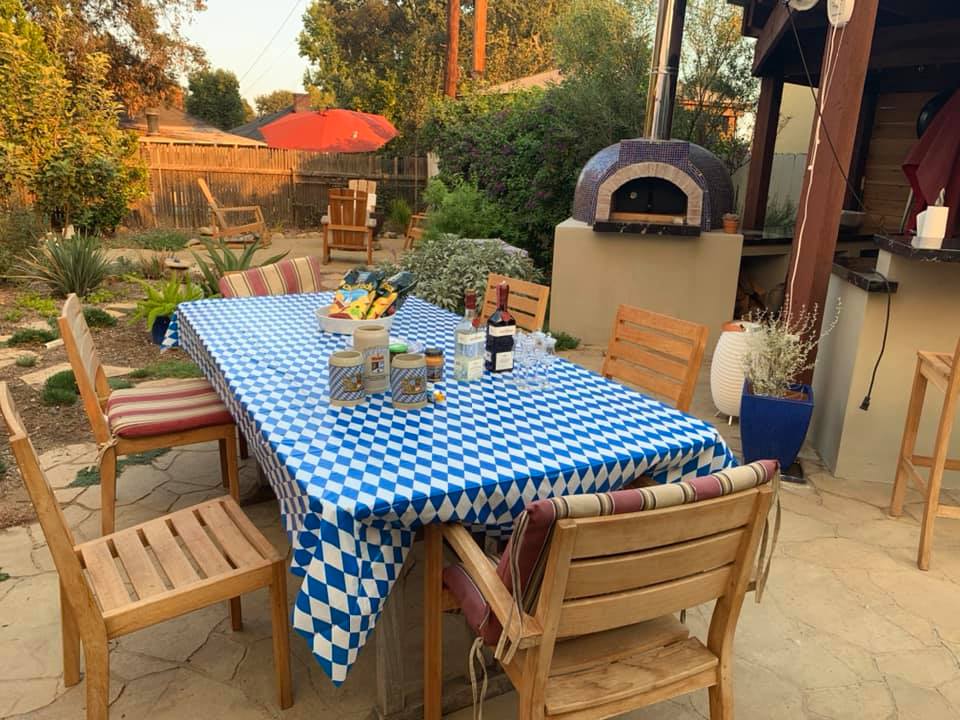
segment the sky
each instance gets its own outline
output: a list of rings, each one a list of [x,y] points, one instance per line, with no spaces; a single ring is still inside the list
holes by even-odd
[[[302,77],[307,63],[298,54],[297,37],[302,29],[302,17],[307,5],[307,0],[206,0],[207,9],[195,14],[192,22],[183,29],[188,39],[205,49],[211,67],[232,70],[240,81],[240,93],[253,105],[254,97],[277,89],[302,91]]]

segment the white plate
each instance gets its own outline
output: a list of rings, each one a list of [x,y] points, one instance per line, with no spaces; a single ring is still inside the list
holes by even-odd
[[[316,314],[321,331],[334,334],[352,335],[355,329],[365,326],[380,325],[389,330],[392,326],[395,315],[391,315],[383,318],[359,320],[329,317],[331,306],[324,306],[316,310]]]

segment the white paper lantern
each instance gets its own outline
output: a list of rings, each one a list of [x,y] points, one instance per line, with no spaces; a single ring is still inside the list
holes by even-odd
[[[744,366],[744,357],[748,349],[748,337],[751,323],[739,322],[726,324],[725,328],[735,326],[739,329],[725,329],[720,336],[712,360],[710,377],[711,393],[714,404],[721,413],[731,417],[739,417],[743,385],[745,379]]]

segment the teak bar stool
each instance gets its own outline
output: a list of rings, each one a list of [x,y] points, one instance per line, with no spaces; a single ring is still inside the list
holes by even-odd
[[[924,495],[924,509],[917,564],[922,571],[929,569],[935,518],[939,516],[960,519],[960,507],[940,504],[940,491],[944,470],[960,471],[960,460],[947,457],[960,389],[960,340],[953,354],[921,351],[919,353],[903,436],[889,514],[898,518],[902,513],[907,478],[913,481]],[[932,456],[914,454],[920,420],[928,382],[945,392]],[[930,468],[926,484],[916,467]]]
[[[10,444],[35,509],[59,576],[64,684],[71,687],[80,681],[80,653],[82,645],[86,674],[86,719],[107,720],[109,713],[109,640],[229,599],[233,630],[242,629],[239,595],[262,588],[270,588],[273,646],[278,703],[284,709],[293,705],[289,652],[289,620],[284,559],[249,520],[232,497],[222,497],[77,545],[20,420],[6,384],[0,381],[0,418],[10,434]]]

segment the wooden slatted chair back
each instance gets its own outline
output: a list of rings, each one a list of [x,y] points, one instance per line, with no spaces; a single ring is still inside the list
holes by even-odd
[[[622,304],[618,309],[602,369],[603,376],[620,380],[662,397],[682,411],[688,412],[692,401],[708,335],[708,329],[702,325]]]
[[[362,179],[352,179],[348,181],[348,188],[365,192],[369,194],[376,194],[377,190],[377,182],[372,180]]]
[[[482,317],[487,320],[497,308],[497,287],[502,283],[507,283],[509,287],[508,309],[516,320],[518,328],[531,332],[543,329],[549,297],[550,287],[535,283],[521,280],[498,274],[491,273],[488,277],[483,306]]]
[[[365,237],[368,229],[367,224],[367,195],[366,191],[339,188],[330,190],[329,203],[329,230],[332,236],[331,246],[335,247],[354,246],[358,249],[365,249]]]
[[[35,448],[26,433],[23,424],[6,383],[0,381],[0,413],[7,430],[12,451],[35,510],[59,576],[62,588],[76,614],[78,623],[92,630],[104,626],[93,594],[84,576],[82,567],[74,549],[74,539],[53,490],[41,468]]]
[[[90,421],[96,441],[100,444],[108,441],[110,437],[110,429],[104,410],[111,391],[104,371],[93,341],[92,334],[83,315],[81,302],[76,294],[70,294],[62,308],[58,323],[67,356],[73,370],[87,416]]]
[[[549,676],[576,670],[577,660],[554,652],[560,639],[577,637],[575,648],[588,649],[583,639],[595,637],[597,646],[609,649],[618,645],[611,638],[619,632],[628,633],[620,640],[625,650],[630,647],[630,626],[666,616],[716,599],[705,647],[724,663],[731,657],[733,636],[774,493],[768,484],[719,498],[657,510],[610,516],[559,520],[554,528],[534,617],[543,630],[539,646],[528,656],[523,670],[544,683]],[[594,698],[580,698],[588,707],[609,699],[601,694]],[[674,669],[664,668],[667,675]]]
[[[197,178],[197,183],[208,204],[211,214],[215,216],[215,221],[219,223],[221,227],[227,227],[227,221],[225,216],[221,210],[219,205],[206,182],[203,178]]]

